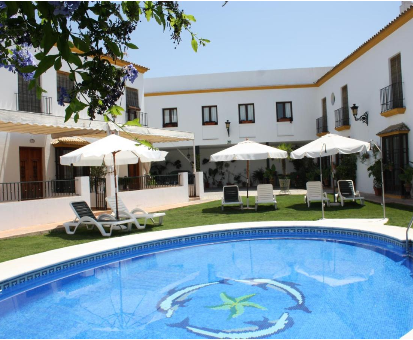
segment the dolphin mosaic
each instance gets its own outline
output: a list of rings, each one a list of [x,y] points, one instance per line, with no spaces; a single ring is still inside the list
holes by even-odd
[[[167,296],[162,299],[158,304],[158,310],[166,314],[169,319],[177,309],[182,306],[185,306],[185,303],[191,300],[188,296],[193,293],[200,289],[213,285],[220,284],[229,284],[227,278],[219,281],[208,283],[189,286],[179,290],[173,289],[168,292]]]
[[[293,310],[301,310],[308,313],[312,313],[305,304],[305,298],[302,292],[296,288],[297,284],[291,282],[287,282],[277,281],[270,279],[259,279],[255,279],[235,280],[234,281],[252,285],[267,290],[269,286],[271,288],[280,289],[285,292],[292,297],[295,302],[296,300],[296,305],[286,309]]]
[[[171,324],[168,326],[182,328],[195,334],[214,339],[242,339],[265,338],[285,330],[293,325],[293,320],[290,318],[288,313],[284,312],[278,320],[271,321],[267,318],[264,317],[262,321],[252,321],[246,323],[254,326],[246,329],[219,330],[208,328],[193,326],[189,324],[189,317],[180,322],[175,324]]]

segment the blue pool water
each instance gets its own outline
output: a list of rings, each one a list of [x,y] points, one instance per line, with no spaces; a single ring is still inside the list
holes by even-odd
[[[402,257],[388,256],[371,246],[358,246],[348,243],[298,239],[257,239],[198,246],[161,252],[116,262],[70,276],[0,301],[0,338],[274,338],[399,338],[413,328],[413,281],[411,271]]]

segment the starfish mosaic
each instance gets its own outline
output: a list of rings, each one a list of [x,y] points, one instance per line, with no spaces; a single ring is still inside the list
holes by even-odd
[[[249,307],[261,309],[266,311],[266,308],[258,304],[248,301],[257,294],[252,294],[243,296],[236,298],[230,297],[224,292],[220,293],[220,297],[223,302],[223,304],[216,306],[210,306],[206,308],[217,310],[229,310],[230,312],[228,319],[236,318],[244,313],[245,307]]]

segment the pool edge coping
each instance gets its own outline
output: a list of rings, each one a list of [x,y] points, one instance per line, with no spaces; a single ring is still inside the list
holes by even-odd
[[[104,239],[52,250],[7,261],[0,263],[0,282],[7,281],[19,276],[23,275],[68,261],[107,251],[115,250],[126,247],[163,239],[186,236],[202,233],[229,230],[269,227],[320,227],[342,229],[350,229],[355,231],[368,232],[394,238],[400,241],[405,241],[405,228],[401,227],[384,225],[387,221],[382,219],[325,219],[316,221],[275,221],[253,222],[239,222],[191,227],[149,232],[149,233],[129,235],[121,237]]]

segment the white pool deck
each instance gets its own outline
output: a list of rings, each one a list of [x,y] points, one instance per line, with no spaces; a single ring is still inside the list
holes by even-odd
[[[141,234],[137,234],[114,238],[109,238],[64,248],[53,250],[0,263],[0,281],[4,281],[45,267],[52,266],[65,261],[86,256],[105,251],[112,250],[136,244],[173,237],[182,236],[206,232],[230,230],[248,228],[273,227],[304,226],[311,227],[327,227],[349,229],[360,231],[368,231],[393,237],[405,241],[406,229],[400,227],[385,225],[388,219],[325,219],[316,221],[277,221],[236,223],[209,225],[153,232]],[[413,339],[413,330],[402,337],[406,339]]]

